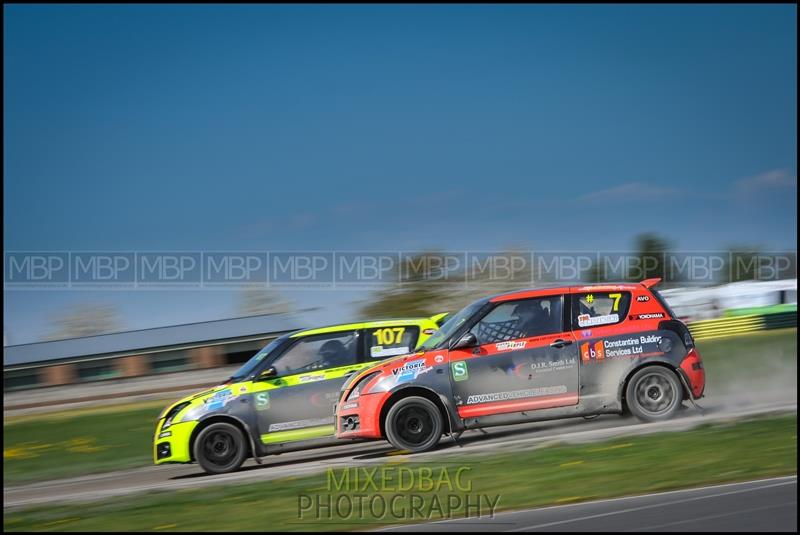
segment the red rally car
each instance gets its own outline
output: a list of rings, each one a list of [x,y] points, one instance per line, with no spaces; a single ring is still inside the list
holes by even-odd
[[[343,385],[336,408],[336,433],[338,438],[387,439],[397,448],[418,453],[433,448],[444,434],[455,434],[467,429],[524,422],[629,411],[643,421],[658,421],[672,417],[686,400],[701,398],[705,384],[703,365],[688,328],[676,318],[654,287],[661,279],[649,279],[638,284],[602,284],[517,291],[475,301],[450,318],[415,353],[394,358],[356,374]]]

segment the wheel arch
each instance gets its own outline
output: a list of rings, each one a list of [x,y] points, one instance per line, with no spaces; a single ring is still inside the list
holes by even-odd
[[[248,446],[247,459],[256,455],[258,451],[256,448],[253,437],[247,424],[239,418],[231,415],[213,415],[200,421],[192,431],[189,442],[189,452],[191,461],[196,462],[194,451],[195,440],[204,429],[215,423],[226,423],[231,424],[238,428],[243,434],[245,438],[245,442]]]
[[[380,411],[379,422],[381,436],[385,439],[386,435],[385,425],[387,415],[392,406],[399,401],[405,398],[415,396],[423,397],[434,403],[440,411],[443,421],[447,426],[447,432],[451,432],[458,427],[454,424],[452,416],[441,396],[434,391],[428,388],[419,386],[410,386],[395,391],[391,395],[383,404]]]
[[[643,363],[630,369],[618,387],[618,393],[617,397],[620,401],[623,411],[629,410],[627,404],[626,394],[628,385],[632,377],[639,371],[645,368],[656,366],[667,369],[674,373],[677,377],[682,390],[682,400],[685,400],[691,396],[691,391],[687,389],[686,381],[680,370],[669,362],[665,361],[656,361]]]

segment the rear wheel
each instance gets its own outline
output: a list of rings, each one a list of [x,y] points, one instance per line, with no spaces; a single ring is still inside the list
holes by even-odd
[[[680,410],[683,396],[681,385],[675,373],[668,369],[660,366],[648,366],[636,372],[630,380],[626,390],[627,405],[633,415],[643,421],[660,421],[668,419],[675,415]]]
[[[247,448],[244,435],[239,428],[231,424],[223,422],[219,422],[210,425],[202,430],[195,440],[194,447],[194,456],[200,466],[208,473],[217,474],[232,472],[240,468],[247,456]]]
[[[387,438],[392,445],[399,449],[414,452],[421,452],[429,450],[437,445],[442,435],[443,429],[442,417],[438,407],[433,402],[423,397],[411,396],[402,399],[394,404],[387,413],[385,427]]]

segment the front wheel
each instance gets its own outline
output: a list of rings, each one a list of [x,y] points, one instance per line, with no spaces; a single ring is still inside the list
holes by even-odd
[[[437,445],[442,435],[443,429],[442,415],[437,406],[425,397],[411,396],[402,399],[393,405],[387,413],[385,427],[387,438],[392,445],[399,449],[416,453],[430,450]]]
[[[219,422],[210,425],[202,430],[195,440],[194,447],[194,456],[200,466],[208,473],[219,474],[232,472],[240,468],[247,456],[247,448],[244,435],[239,428],[229,423]]]
[[[674,372],[661,366],[648,366],[636,372],[630,380],[626,390],[627,405],[633,415],[644,421],[662,421],[670,418],[677,413],[682,405],[682,389],[678,378]]]

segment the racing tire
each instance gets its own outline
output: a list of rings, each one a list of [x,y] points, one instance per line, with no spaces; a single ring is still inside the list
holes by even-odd
[[[627,385],[626,394],[627,407],[634,416],[642,421],[653,422],[666,420],[676,415],[682,406],[683,390],[680,382],[675,373],[668,369],[660,366],[647,366],[634,373]]]
[[[222,422],[218,422],[210,425],[202,430],[196,438],[193,447],[195,459],[205,472],[212,474],[220,474],[232,472],[240,468],[246,459],[248,452],[246,440],[241,430],[233,424]]]
[[[413,453],[428,451],[436,446],[440,440],[443,432],[443,420],[439,408],[432,402],[424,397],[410,396],[397,401],[388,411],[385,422],[385,428],[387,439],[392,445],[401,450],[407,450]]]

